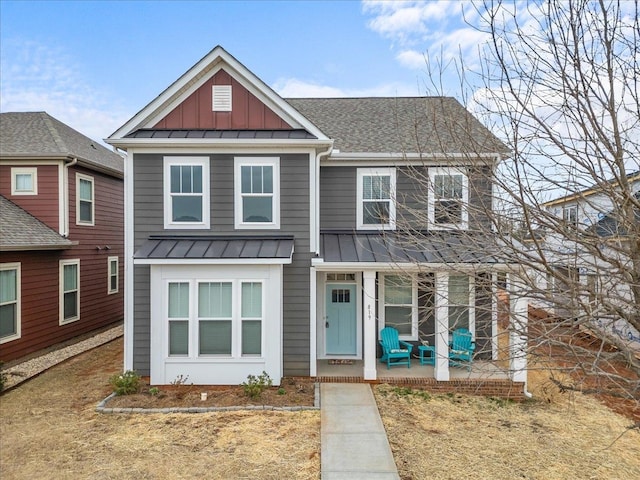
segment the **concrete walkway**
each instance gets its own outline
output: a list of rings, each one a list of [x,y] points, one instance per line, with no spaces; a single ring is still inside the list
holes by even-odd
[[[368,384],[322,383],[321,390],[321,480],[340,480],[344,479],[355,480],[400,480],[397,470],[371,388]]]

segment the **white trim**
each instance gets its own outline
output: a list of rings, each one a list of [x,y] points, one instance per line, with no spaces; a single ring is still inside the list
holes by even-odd
[[[469,226],[469,196],[468,173],[465,169],[458,167],[440,167],[429,169],[428,204],[427,203],[428,217],[428,228],[431,230],[467,230]],[[454,224],[435,224],[435,176],[452,176],[454,175],[462,175],[462,181],[461,218],[461,222]]]
[[[135,169],[133,167],[134,150],[129,150],[124,159],[124,221],[125,225],[124,240],[124,282],[125,286],[124,311],[124,371],[134,369],[134,309],[135,290],[134,273],[134,262],[133,255],[135,251],[134,238],[134,193],[133,193],[135,177],[134,176]],[[153,292],[153,284],[151,283],[150,287]],[[153,266],[149,268],[153,272]]]
[[[396,224],[396,170],[392,167],[384,168],[357,168],[357,175],[356,198],[356,209],[357,229],[364,230],[395,230]],[[389,205],[389,222],[385,224],[364,224],[363,213],[364,204],[363,193],[363,181],[365,176],[376,176],[383,177],[388,176],[390,179],[390,186],[389,199],[381,199],[381,201],[388,201]]]
[[[11,195],[14,196],[33,196],[38,194],[38,184],[37,167],[11,167]],[[17,175],[31,175],[32,188],[29,190],[18,190],[17,185]]]
[[[399,339],[407,341],[419,341],[418,310],[418,297],[417,278],[415,274],[400,273],[392,272],[381,272],[380,275],[378,299],[378,315],[380,323],[380,330],[386,326],[386,320],[385,316],[386,312],[385,292],[386,284],[386,277],[393,276],[408,277],[411,281],[412,298],[411,309],[411,335],[406,335],[400,334]],[[407,306],[408,305],[390,304],[391,305]]]
[[[58,162],[58,214],[59,218],[58,220],[59,228],[58,232],[64,237],[68,237],[69,231],[69,226],[68,221],[69,217],[68,206],[68,168],[65,168],[64,162]]]
[[[276,230],[280,229],[280,157],[241,157],[238,156],[234,158],[234,224],[236,229],[247,229]],[[242,179],[241,170],[243,166],[265,166],[272,167],[272,193],[258,195],[264,198],[272,198],[272,222],[246,222],[242,221],[243,215],[243,194],[241,190]]]
[[[59,325],[65,325],[80,320],[80,299],[81,291],[80,259],[59,260]],[[76,315],[67,319],[64,318],[64,294],[67,293],[64,289],[64,266],[76,265],[77,267],[76,273],[77,273],[76,279],[77,287],[75,290],[77,292],[76,301]]]
[[[107,295],[115,294],[119,292],[119,281],[120,277],[119,272],[119,256],[108,256],[107,259]],[[116,268],[115,275],[116,281],[116,285],[115,289],[111,289],[111,280],[112,276],[111,267],[111,263],[115,261]]]
[[[387,270],[397,272],[418,272],[427,269],[434,271],[451,271],[451,265],[444,263],[416,263],[372,262],[326,262],[321,258],[313,258],[311,261],[312,265],[320,271],[332,271],[341,272],[368,269],[379,270]],[[455,271],[474,273],[480,269],[487,270],[507,271],[510,267],[508,264],[493,264],[471,263],[467,265],[463,264],[456,264]]]
[[[14,334],[3,337],[5,338],[0,338],[0,344],[2,344],[22,338],[21,337],[21,262],[13,262],[11,263],[4,263],[0,264],[0,271],[11,270],[16,270],[16,298],[15,302],[16,306],[16,331]],[[5,304],[15,303],[12,301],[10,302],[6,302]]]
[[[163,197],[164,229],[181,229],[185,230],[200,229],[210,229],[210,172],[209,167],[210,161],[210,157],[194,156],[163,156]],[[198,166],[202,167],[202,221],[198,222],[176,222],[172,220],[171,166]]]
[[[362,314],[363,324],[363,338],[364,350],[363,355],[364,359],[363,366],[363,376],[365,380],[376,380],[377,376],[376,359],[377,344],[376,339],[377,335],[376,328],[376,300],[375,295],[376,271],[367,270],[362,272],[363,292],[363,310]]]
[[[95,226],[95,209],[96,197],[94,177],[77,172],[75,173],[76,181],[76,189],[75,193],[76,201],[76,225],[83,226]],[[88,181],[91,185],[91,221],[86,221],[81,219],[81,210],[80,183],[81,181]]]
[[[496,154],[489,153],[474,157],[463,154],[437,154],[429,155],[422,153],[401,153],[351,152],[337,153],[333,151],[330,156],[321,163],[322,166],[371,166],[375,165],[386,166],[418,165],[433,166],[450,166],[453,161],[457,165],[494,164],[499,161]]]
[[[310,308],[309,312],[310,318],[310,330],[309,353],[310,377],[313,377],[317,376],[317,367],[318,343],[319,337],[317,329],[317,321],[318,305],[317,301],[318,295],[318,283],[322,283],[317,281],[317,273],[315,267],[310,267],[310,300],[309,304]]]
[[[449,371],[449,348],[448,295],[448,281],[449,273],[443,271],[435,272],[434,280],[435,292],[434,313],[435,311],[435,338],[436,360],[434,370],[435,379],[439,381],[449,381],[450,376]]]

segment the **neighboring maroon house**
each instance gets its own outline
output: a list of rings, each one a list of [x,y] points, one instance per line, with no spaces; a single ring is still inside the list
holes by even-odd
[[[124,308],[123,161],[121,157],[44,112],[0,113],[0,361],[10,361],[123,320]]]

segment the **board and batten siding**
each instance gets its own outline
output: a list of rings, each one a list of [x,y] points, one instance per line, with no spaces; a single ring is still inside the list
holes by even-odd
[[[210,187],[211,220],[209,233],[216,235],[266,236],[279,234],[295,236],[293,263],[283,267],[283,357],[285,375],[309,375],[310,324],[309,271],[311,262],[310,245],[310,212],[309,156],[304,154],[255,155],[210,154]],[[277,230],[236,230],[234,226],[234,160],[236,156],[280,157],[280,206],[281,228]],[[203,230],[164,230],[163,202],[163,154],[135,154],[133,159],[134,181],[134,242],[136,251],[152,235],[163,234],[176,235],[193,233],[204,234]],[[134,367],[140,374],[149,375],[150,344],[149,267],[136,265],[134,269]]]

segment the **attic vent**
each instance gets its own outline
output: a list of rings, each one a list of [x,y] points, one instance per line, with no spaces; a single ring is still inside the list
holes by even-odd
[[[232,111],[232,89],[231,85],[214,85],[212,88],[212,93],[213,103],[212,107],[213,111]]]

